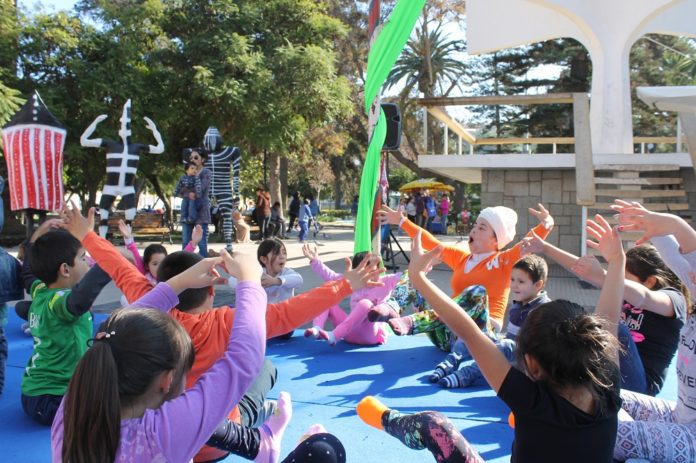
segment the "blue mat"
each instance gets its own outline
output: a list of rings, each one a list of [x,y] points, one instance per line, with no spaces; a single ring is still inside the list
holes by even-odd
[[[306,339],[297,331],[292,339],[285,341],[270,341],[266,353],[278,369],[278,382],[269,396],[275,399],[280,391],[290,391],[293,401],[293,418],[285,435],[283,455],[287,454],[311,424],[320,423],[340,438],[346,448],[349,462],[401,463],[405,461],[434,461],[427,452],[410,450],[395,439],[362,423],[355,412],[356,403],[366,395],[376,395],[388,406],[407,412],[438,410],[449,416],[487,462],[508,462],[513,433],[507,423],[508,408],[485,386],[463,390],[445,390],[427,382],[427,375],[443,356],[424,336],[404,337],[391,337],[384,347],[362,347],[341,343],[333,348],[322,342]],[[50,430],[34,423],[21,411],[20,390],[22,371],[31,352],[32,340],[20,332],[20,320],[10,308],[9,321],[6,331],[10,348],[4,393],[0,398],[0,414],[2,421],[0,428],[0,461],[25,462],[50,462]],[[677,385],[675,368],[671,369],[661,396],[675,400]],[[103,320],[106,315],[95,315],[95,325]],[[223,461],[241,461],[230,457]]]

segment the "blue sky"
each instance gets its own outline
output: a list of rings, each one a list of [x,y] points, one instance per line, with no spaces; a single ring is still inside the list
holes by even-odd
[[[52,10],[56,11],[63,10],[70,10],[77,2],[77,0],[52,0],[48,1],[26,0],[19,0],[18,2],[20,6],[26,9],[34,6],[40,4],[48,10]]]

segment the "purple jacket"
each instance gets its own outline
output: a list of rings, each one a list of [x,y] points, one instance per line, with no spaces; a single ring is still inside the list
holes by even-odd
[[[219,424],[226,418],[227,414],[239,401],[260,371],[265,351],[266,338],[265,327],[265,311],[256,308],[266,306],[266,295],[260,284],[244,281],[237,284],[237,310],[226,353],[200,379],[195,386],[176,398],[164,403],[157,409],[148,409],[141,418],[122,420],[121,425],[120,445],[115,461],[134,463],[144,462],[190,461],[205,443]],[[150,307],[166,312],[178,303],[178,298],[166,283],[161,283],[132,305],[138,307]],[[60,462],[63,438],[63,403],[53,422],[51,437],[52,461]]]

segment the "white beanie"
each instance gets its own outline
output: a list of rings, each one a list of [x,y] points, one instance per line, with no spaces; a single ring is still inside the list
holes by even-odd
[[[499,250],[503,248],[513,240],[516,233],[517,214],[514,210],[504,206],[486,207],[481,211],[478,218],[486,220],[491,226],[496,236]]]

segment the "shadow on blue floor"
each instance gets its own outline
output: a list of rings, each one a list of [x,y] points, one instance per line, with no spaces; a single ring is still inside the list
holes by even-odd
[[[445,390],[427,382],[427,375],[443,355],[424,336],[406,337],[390,337],[386,345],[378,347],[353,346],[344,343],[331,347],[322,342],[306,339],[297,331],[292,339],[285,341],[269,341],[267,355],[278,367],[278,382],[271,393],[271,398],[277,398],[279,391],[290,391],[293,399],[293,419],[285,435],[283,455],[290,451],[310,424],[321,423],[344,442],[349,462],[372,463],[401,463],[415,461],[434,461],[427,452],[410,450],[393,438],[362,423],[355,413],[355,405],[366,395],[375,395],[392,408],[407,412],[438,410],[449,416],[487,462],[508,462],[513,434],[507,423],[508,408],[485,386],[463,390]],[[21,412],[20,389],[22,371],[31,352],[32,340],[20,332],[20,321],[11,308],[6,330],[10,347],[4,394],[0,397],[0,462],[50,462],[50,430],[33,423]],[[672,367],[662,395],[673,400],[676,396],[676,375]],[[105,315],[95,315],[95,324],[104,319]],[[242,461],[238,458],[228,457],[225,461]]]

